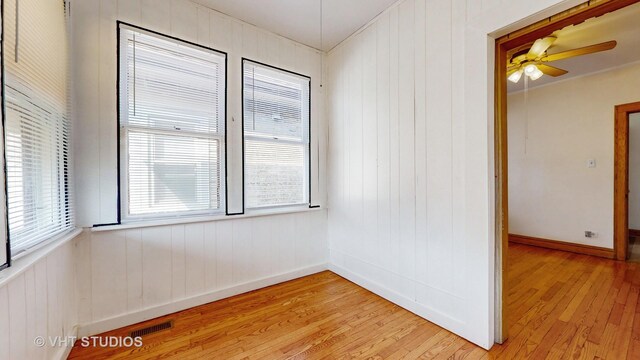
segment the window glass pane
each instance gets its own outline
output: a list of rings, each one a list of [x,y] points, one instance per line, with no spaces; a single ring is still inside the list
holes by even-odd
[[[309,86],[308,79],[302,79],[288,75],[282,72],[245,63],[244,92],[245,133],[253,135],[301,140],[306,140],[305,133],[308,122],[308,112]]]
[[[220,142],[216,139],[160,134],[137,131],[129,131],[128,135],[129,159],[128,165],[129,183],[129,206],[132,214],[146,214],[151,213],[207,210],[213,208],[218,208],[220,204],[219,184],[220,174]]]
[[[247,139],[245,143],[245,162],[246,170],[245,175],[246,183],[245,187],[247,207],[256,207],[289,204],[303,204],[307,202],[307,176],[308,172],[305,159],[309,158],[307,152],[308,148],[304,145],[300,144],[283,143],[268,141]]]
[[[126,40],[127,52],[127,91],[128,113],[127,124],[188,131],[220,132],[219,122],[224,116],[219,112],[224,108],[218,105],[224,95],[219,91],[223,88],[221,83],[224,79],[223,57],[217,53],[199,50],[171,41],[161,39],[141,33],[129,32]]]
[[[8,212],[12,251],[14,255],[72,226],[72,217],[68,195],[69,148],[68,135],[68,119],[44,102],[40,102],[31,89],[22,86],[15,80],[8,81],[6,88],[6,110],[7,118],[5,139],[7,166]]]
[[[247,208],[305,204],[309,202],[309,123],[310,85],[309,78],[245,60],[243,64],[243,94],[245,153],[245,199]]]

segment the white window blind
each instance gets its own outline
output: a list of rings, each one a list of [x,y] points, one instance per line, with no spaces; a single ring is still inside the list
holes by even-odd
[[[309,204],[309,132],[310,110],[310,78],[250,61],[243,60],[243,112],[245,148],[245,192],[247,208],[257,208]]]
[[[223,210],[225,87],[225,54],[139,29],[120,24],[120,123],[123,209],[127,218],[180,215],[215,212]]]
[[[5,19],[3,28],[5,40],[3,51],[5,66],[5,145],[7,180],[7,194],[10,248],[14,256],[35,245],[73,228],[73,202],[71,190],[70,121],[68,116],[66,19],[63,0],[20,0],[16,13],[16,0],[5,0]]]

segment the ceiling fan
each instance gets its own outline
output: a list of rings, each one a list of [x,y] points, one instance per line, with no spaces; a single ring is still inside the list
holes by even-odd
[[[546,37],[536,40],[531,47],[515,52],[511,57],[507,67],[507,77],[509,81],[516,83],[520,80],[523,74],[527,76],[532,80],[537,80],[544,74],[555,77],[566,74],[568,71],[551,66],[546,63],[569,58],[613,49],[617,46],[617,41],[609,41],[584,47],[574,49],[552,54],[547,54],[547,50],[553,45],[557,38],[554,34]]]

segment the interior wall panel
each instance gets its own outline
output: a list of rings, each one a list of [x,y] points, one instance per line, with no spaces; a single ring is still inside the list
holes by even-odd
[[[329,52],[329,130],[331,137],[329,156],[329,233],[330,265],[332,269],[377,293],[487,348],[493,344],[495,227],[493,137],[493,78],[494,36],[512,31],[577,4],[579,0],[542,0],[538,2],[517,2],[501,0],[404,0],[390,7],[373,21]],[[376,156],[376,192],[367,191],[363,196],[366,204],[377,203],[375,234],[379,247],[370,247],[369,239],[357,235],[370,233],[367,224],[371,209],[364,209],[359,192],[351,193],[352,184],[365,177],[365,189],[372,181],[368,156]],[[358,73],[355,67],[359,58],[369,59],[375,55],[376,68],[376,102],[364,91],[362,96],[357,95],[361,83],[370,84],[366,73]],[[377,127],[375,134],[359,126],[358,109],[376,108],[376,118],[367,113],[362,123]],[[376,49],[372,50],[366,36],[370,29],[376,30]],[[375,147],[377,151],[360,159],[359,143],[367,150]]]
[[[254,281],[313,267],[322,268],[326,262],[326,210],[314,210],[309,212],[188,224],[150,227],[135,229],[92,232],[86,230],[86,237],[79,245],[78,252],[89,256],[78,256],[79,268],[90,270],[78,272],[78,283],[91,283],[90,287],[79,287],[79,298],[91,300],[80,302],[80,325],[84,326],[169,304],[227,289]]]
[[[51,343],[57,339],[65,341],[66,337],[75,336],[77,317],[76,285],[75,250],[76,238],[57,247],[48,253],[37,257],[30,265],[23,268],[0,286],[0,348],[2,352],[0,357],[8,359],[54,359],[61,358],[68,348],[64,346],[55,346]],[[42,337],[45,342],[44,346],[34,346],[35,337]],[[10,268],[5,274],[15,270]],[[66,343],[71,347],[71,342]]]
[[[464,219],[458,214],[460,193],[464,190],[458,162],[462,142],[454,137],[462,135],[461,122],[464,112],[454,108],[462,103],[454,88],[464,86],[463,76],[456,73],[452,56],[464,54],[464,32],[454,29],[454,23],[464,29],[465,1],[404,0],[379,16],[377,20],[329,53],[330,93],[330,144],[329,233],[330,263],[336,271],[398,302],[449,329],[470,337],[477,325],[466,323],[466,308],[472,300],[465,291],[465,278],[459,275],[465,267],[464,238]]]

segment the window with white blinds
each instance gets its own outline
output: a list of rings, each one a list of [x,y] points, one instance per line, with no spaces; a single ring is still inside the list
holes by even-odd
[[[164,217],[168,216],[218,212],[224,208],[224,172],[225,68],[226,54],[126,25],[120,23],[120,121],[122,206],[125,218]]]
[[[5,42],[3,49],[5,72],[4,96],[5,104],[5,139],[7,203],[10,248],[13,257],[42,242],[71,229],[73,225],[73,203],[71,187],[71,150],[70,141],[71,133],[68,106],[67,76],[68,72],[66,22],[64,2],[60,0],[21,0],[17,10],[16,0],[5,0],[3,28]]]
[[[244,59],[243,64],[243,101],[245,181],[246,208],[259,208],[309,204],[309,160],[310,86],[310,78]]]

